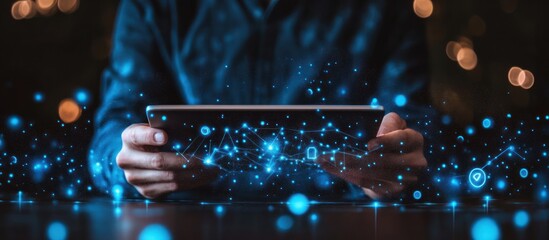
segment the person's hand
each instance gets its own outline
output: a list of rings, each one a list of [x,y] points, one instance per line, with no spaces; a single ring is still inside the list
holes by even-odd
[[[140,194],[147,198],[155,198],[175,191],[189,189],[201,186],[209,183],[215,179],[218,175],[218,168],[206,168],[200,160],[196,158],[185,157],[176,153],[166,152],[158,152],[158,147],[167,143],[167,136],[165,132],[161,130],[152,128],[145,124],[133,124],[124,130],[121,136],[123,144],[121,151],[117,154],[116,161],[119,167],[123,169],[127,181],[137,189]]]
[[[419,132],[406,127],[406,122],[395,113],[388,113],[383,119],[376,137],[368,142],[368,154],[359,158],[343,153],[336,154],[335,157],[328,155],[319,156],[317,160],[321,167],[330,173],[359,186],[364,190],[365,194],[374,199],[384,199],[394,197],[399,193],[408,185],[417,181],[417,174],[427,166],[427,162],[423,154],[423,137]]]

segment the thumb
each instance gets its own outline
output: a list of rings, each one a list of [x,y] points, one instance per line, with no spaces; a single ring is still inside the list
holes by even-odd
[[[379,137],[383,135],[397,130],[401,130],[406,129],[407,126],[405,121],[397,114],[393,112],[386,114],[383,118],[381,123],[377,134],[376,137]]]

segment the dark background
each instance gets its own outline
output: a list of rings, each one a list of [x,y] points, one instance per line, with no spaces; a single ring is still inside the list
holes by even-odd
[[[86,162],[87,146],[93,133],[93,114],[99,102],[99,84],[102,70],[108,63],[113,23],[115,18],[118,1],[106,0],[80,1],[79,7],[74,13],[66,14],[58,11],[50,16],[37,15],[31,19],[15,20],[10,13],[13,0],[0,1],[0,122],[0,157],[3,164],[0,168],[0,192],[24,190],[35,195],[60,196],[69,197],[94,190],[87,190],[89,185]],[[464,0],[458,1],[434,0],[434,13],[426,20],[431,67],[431,93],[434,105],[442,115],[449,115],[453,120],[450,128],[461,131],[468,126],[480,127],[483,118],[490,116],[499,124],[509,112],[520,119],[507,124],[514,124],[518,121],[548,114],[549,88],[547,81],[549,68],[549,3],[545,1],[494,0],[490,1]],[[455,41],[464,36],[471,40],[478,59],[478,66],[473,71],[466,71],[446,56],[445,48],[448,41]],[[57,110],[59,102],[65,98],[73,98],[78,89],[86,89],[91,94],[88,103],[83,105],[83,114],[76,123],[63,125],[59,120]],[[514,65],[531,71],[535,77],[535,85],[528,90],[512,86],[507,79],[507,72]],[[11,156],[18,156],[19,163],[27,161],[22,167],[31,168],[47,160],[55,163],[40,177],[30,176],[29,171],[10,165]],[[9,129],[7,120],[14,115],[21,117],[24,131]],[[492,138],[495,132],[478,132],[478,138]],[[45,97],[42,102],[35,101],[34,96],[38,91]]]

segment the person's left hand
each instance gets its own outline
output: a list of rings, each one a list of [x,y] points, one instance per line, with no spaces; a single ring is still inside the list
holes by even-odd
[[[407,127],[406,122],[395,113],[388,113],[383,119],[376,137],[368,142],[368,154],[359,158],[343,153],[336,154],[335,157],[326,155],[317,157],[317,161],[323,169],[330,173],[358,186],[362,187],[366,195],[374,199],[385,199],[394,197],[398,194],[408,185],[417,181],[417,174],[427,166],[427,162],[423,154],[423,136],[418,132]]]

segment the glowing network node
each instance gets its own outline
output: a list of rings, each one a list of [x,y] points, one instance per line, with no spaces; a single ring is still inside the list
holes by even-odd
[[[395,104],[399,107],[402,107],[406,105],[407,101],[407,100],[406,96],[405,96],[401,94],[397,95],[394,99]]]
[[[480,168],[475,168],[470,171],[468,179],[469,179],[469,182],[473,187],[478,188],[482,187],[485,184],[486,180],[486,173]]]
[[[485,118],[484,120],[483,118],[482,125],[485,129],[487,129],[492,128],[493,124],[493,120],[490,118]]]
[[[422,193],[418,190],[417,190],[413,192],[413,198],[417,200],[421,199],[422,195]]]
[[[529,173],[527,169],[525,168],[521,168],[523,169],[520,169],[519,173],[522,178],[526,178],[527,177]]]
[[[500,237],[500,233],[499,228],[495,221],[487,216],[476,221],[473,225],[471,231],[472,238],[476,240],[492,240],[499,239]]]
[[[289,209],[293,214],[297,215],[301,215],[305,213],[308,209],[310,204],[308,199],[305,195],[298,193],[292,195],[289,199],[287,203]]]
[[[290,216],[284,215],[283,215],[279,217],[276,222],[277,229],[282,232],[285,232],[289,230],[293,225],[293,220]]]
[[[138,239],[141,240],[170,240],[172,239],[171,235],[169,231],[165,226],[161,224],[155,223],[156,224],[151,224],[147,226],[143,229],[139,235]]]
[[[517,212],[516,212],[514,216],[514,222],[517,227],[522,228],[528,225],[529,221],[529,216],[527,212],[522,210]]]
[[[213,164],[213,161],[211,157],[207,157],[204,161],[204,164],[209,165]]]
[[[200,130],[200,132],[203,136],[207,136],[210,135],[211,131],[211,129],[207,126],[202,126]]]
[[[66,227],[63,223],[55,221],[50,224],[47,229],[47,233],[48,239],[55,240],[62,240],[67,238],[67,231]]]
[[[506,185],[505,181],[503,180],[499,180],[497,183],[497,188],[501,190],[505,189]]]
[[[317,151],[316,147],[308,147],[307,150],[307,154],[306,152],[307,158],[307,159],[312,160],[316,160],[317,158]]]

